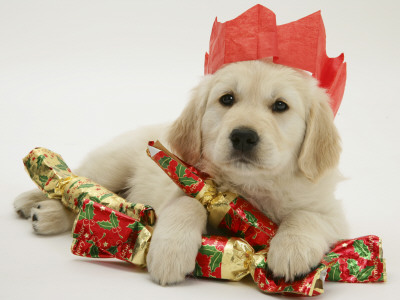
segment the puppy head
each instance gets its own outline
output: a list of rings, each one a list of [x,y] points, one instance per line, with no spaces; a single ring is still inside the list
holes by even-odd
[[[248,61],[228,64],[214,74],[207,76],[194,91],[193,97],[181,115],[170,128],[168,139],[173,149],[188,163],[201,166],[212,175],[216,172],[241,176],[250,179],[263,174],[278,176],[284,172],[292,174],[301,173],[313,181],[318,179],[326,170],[335,166],[338,162],[340,150],[339,138],[333,123],[333,116],[328,103],[328,97],[323,90],[317,87],[316,82],[310,76],[288,67],[260,61]]]

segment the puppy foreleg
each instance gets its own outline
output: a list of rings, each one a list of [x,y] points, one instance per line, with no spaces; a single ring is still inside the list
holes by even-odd
[[[162,285],[174,284],[183,281],[186,275],[194,270],[196,257],[201,244],[202,235],[205,231],[207,216],[206,211],[202,205],[195,199],[186,196],[182,196],[178,198],[172,199],[160,210],[147,257],[147,265],[151,278],[156,282]]]
[[[46,235],[56,234],[71,230],[75,215],[72,211],[68,209],[58,200],[46,200],[44,201],[38,202],[33,206],[31,211],[32,219],[32,226],[34,230],[37,234]]]
[[[31,217],[32,225],[35,233],[44,235],[53,234],[64,232],[72,228],[74,214],[69,210],[58,200],[49,200],[44,194],[44,193],[38,190],[32,190],[21,194],[14,200],[14,207],[16,211],[21,217],[26,218]]]
[[[316,267],[330,247],[332,243],[335,243],[339,238],[343,238],[341,227],[342,226],[340,218],[329,217],[318,213],[303,211],[296,211],[286,217],[282,222],[276,235],[271,241],[268,257],[268,267],[273,273],[275,277],[283,277],[287,281],[293,281],[296,277],[300,277],[310,272],[312,268]]]
[[[14,208],[17,213],[22,217],[25,218],[29,218],[31,215],[31,210],[35,203],[46,200],[48,198],[44,195],[45,194],[37,189],[33,190],[31,190],[20,194],[14,201]]]

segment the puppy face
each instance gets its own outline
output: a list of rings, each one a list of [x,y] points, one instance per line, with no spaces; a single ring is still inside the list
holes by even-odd
[[[260,62],[249,62],[245,63],[228,65],[215,75],[210,86],[206,109],[202,121],[203,149],[204,155],[219,167],[229,172],[239,171],[243,173],[265,172],[280,173],[298,153],[303,140],[306,126],[305,118],[306,104],[302,99],[301,91],[297,88],[302,79],[298,73],[288,68],[283,68],[279,66]]]
[[[207,76],[194,93],[194,97],[180,117],[171,128],[170,139],[172,145],[189,163],[197,164],[206,162],[214,166],[215,170],[252,177],[267,173],[273,176],[286,172],[294,173],[300,170],[309,180],[315,180],[327,169],[337,164],[340,150],[339,139],[332,121],[332,113],[328,104],[328,98],[324,91],[317,87],[316,83],[310,76],[290,68],[260,61],[252,61],[228,64],[213,75]]]

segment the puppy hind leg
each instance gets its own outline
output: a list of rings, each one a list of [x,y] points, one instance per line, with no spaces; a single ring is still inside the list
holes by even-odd
[[[156,227],[154,231],[147,259],[147,266],[152,280],[162,285],[167,285],[177,283],[183,281],[186,275],[192,272],[195,267],[195,260],[199,249],[201,245],[202,233],[205,232],[207,216],[206,211],[202,205],[196,200],[186,196],[182,196],[168,202],[159,212]]]

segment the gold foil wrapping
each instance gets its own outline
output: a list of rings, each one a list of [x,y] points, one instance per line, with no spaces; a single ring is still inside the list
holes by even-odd
[[[143,222],[150,225],[154,224],[155,220],[154,210],[148,206],[138,203],[130,203],[107,189],[87,178],[73,174],[60,155],[44,148],[34,148],[23,160],[25,167],[31,178],[37,185],[49,198],[61,200],[64,205],[77,213],[84,199],[89,199],[126,214]]]
[[[206,208],[209,213],[209,222],[212,226],[217,227],[230,209],[230,202],[234,200],[238,195],[233,193],[228,192],[224,193],[218,192],[216,186],[212,180],[205,180],[205,184],[201,191],[197,195],[195,198],[201,202]]]
[[[254,265],[254,250],[248,243],[241,239],[237,238],[230,238],[225,246],[224,251],[222,258],[221,269],[221,278],[236,281],[238,281],[249,274],[251,270],[251,266]]]
[[[134,264],[137,265],[144,267],[146,266],[146,259],[149,248],[152,235],[152,228],[148,226],[145,226],[141,231],[138,236],[136,242],[135,240],[134,248],[132,254],[129,258],[128,261],[129,261]]]

